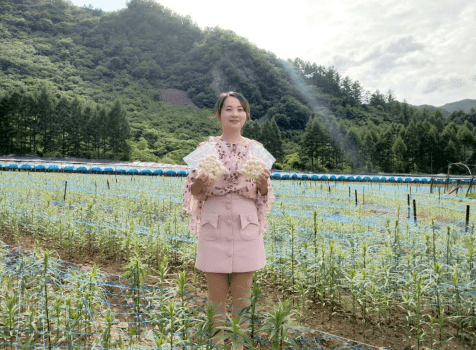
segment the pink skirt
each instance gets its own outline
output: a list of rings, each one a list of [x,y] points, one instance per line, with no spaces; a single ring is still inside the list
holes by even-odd
[[[236,193],[229,193],[225,195],[209,197],[202,206],[199,234],[197,249],[196,268],[205,272],[224,273],[256,271],[264,267],[266,263],[263,238],[260,232],[260,225],[255,201]]]

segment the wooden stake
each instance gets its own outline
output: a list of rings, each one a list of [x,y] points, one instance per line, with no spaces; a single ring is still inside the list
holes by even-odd
[[[413,211],[415,224],[417,221],[417,216],[416,205],[416,201],[417,200],[413,199]]]

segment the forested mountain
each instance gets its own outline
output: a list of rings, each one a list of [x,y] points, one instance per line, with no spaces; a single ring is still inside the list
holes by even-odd
[[[151,0],[130,0],[126,9],[109,13],[90,7],[78,8],[63,0],[0,0],[0,154],[11,153],[159,161],[184,164],[182,158],[194,149],[199,142],[219,133],[219,126],[211,111],[219,93],[232,90],[243,93],[250,102],[253,122],[245,126],[244,135],[259,140],[277,159],[276,168],[316,171],[423,172],[442,173],[450,162],[474,163],[476,109],[444,115],[440,110],[422,109],[397,101],[391,90],[370,92],[349,77],[342,77],[334,67],[326,67],[299,59],[284,61],[230,31],[215,28],[199,29],[191,18],[179,16]],[[174,106],[164,101],[162,91],[184,90],[195,106]]]

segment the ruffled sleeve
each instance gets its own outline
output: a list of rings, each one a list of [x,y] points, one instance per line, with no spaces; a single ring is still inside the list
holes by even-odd
[[[198,170],[190,170],[189,174],[185,180],[183,195],[183,204],[182,209],[189,214],[193,215],[189,225],[190,231],[198,234],[198,230],[197,228],[199,224],[198,219],[202,202],[206,199],[204,191],[201,192],[196,196],[191,193],[191,188],[195,181],[198,175]],[[204,141],[199,144],[197,148],[206,143],[208,141]]]
[[[267,181],[268,186],[268,190],[266,194],[262,195],[258,189],[257,194],[256,203],[258,211],[258,217],[261,224],[260,227],[260,233],[262,234],[266,232],[269,228],[265,216],[267,214],[271,211],[272,202],[276,199],[273,192],[270,178],[268,178]]]
[[[185,187],[183,193],[183,204],[182,209],[189,214],[193,215],[189,225],[190,231],[198,234],[197,225],[197,220],[199,212],[199,209],[203,195],[203,191],[196,196],[191,193],[191,187],[195,181],[198,175],[198,170],[191,170],[189,174],[185,180]]]

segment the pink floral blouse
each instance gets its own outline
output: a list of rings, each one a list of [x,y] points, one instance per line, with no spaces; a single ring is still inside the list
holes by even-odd
[[[220,177],[216,179],[212,187],[206,187],[196,196],[191,194],[191,187],[195,180],[198,174],[198,170],[191,170],[185,181],[185,188],[183,192],[183,196],[184,200],[182,209],[193,216],[189,225],[189,229],[194,233],[198,234],[200,226],[200,220],[202,205],[209,196],[220,196],[230,192],[234,192],[242,195],[247,198],[254,199],[257,206],[260,225],[260,233],[262,234],[268,230],[268,224],[264,216],[271,211],[271,205],[275,198],[272,189],[270,177],[268,180],[268,192],[262,196],[257,187],[257,181],[244,176],[241,171],[242,167],[249,158],[248,150],[251,143],[258,146],[263,147],[263,145],[257,141],[245,138],[245,143],[231,144],[219,137],[210,136],[209,140],[199,144],[198,147],[210,141],[215,141],[219,158],[227,170]]]

